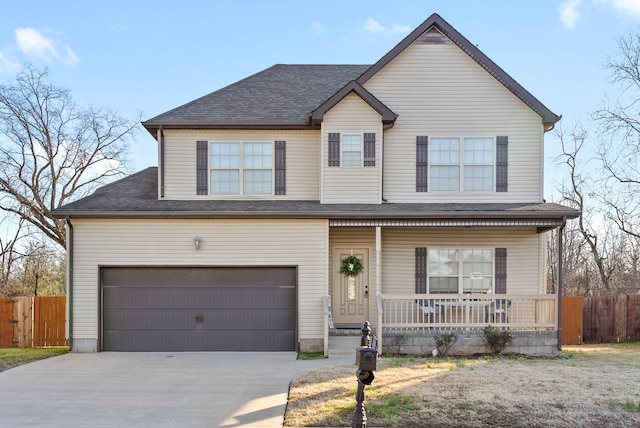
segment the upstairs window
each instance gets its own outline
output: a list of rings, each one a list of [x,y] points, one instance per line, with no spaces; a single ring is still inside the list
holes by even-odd
[[[352,166],[376,167],[376,133],[365,133],[361,134],[350,134],[328,133],[327,137],[328,147],[328,167]]]
[[[362,155],[363,147],[361,134],[343,134],[341,144],[341,157],[343,166],[362,166]]]
[[[431,138],[429,142],[429,186],[431,191],[494,191],[495,147],[494,138],[488,138]]]
[[[273,143],[251,142],[210,142],[210,158],[209,162],[210,168],[210,193],[214,195],[273,195]]]

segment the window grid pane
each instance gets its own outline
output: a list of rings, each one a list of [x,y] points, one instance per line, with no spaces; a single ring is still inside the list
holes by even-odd
[[[211,143],[210,148],[210,162],[211,168],[239,168],[239,143]]]
[[[429,293],[434,294],[458,294],[458,278],[456,277],[453,278],[449,277],[429,277]]]
[[[244,143],[243,148],[243,168],[272,168],[272,147],[271,143]]]
[[[229,194],[227,195],[239,194],[239,170],[211,170],[211,181],[210,186],[212,194]]]
[[[465,166],[464,171],[464,189],[467,191],[489,191],[493,190],[493,185],[494,181],[493,176],[494,171],[493,166]]]
[[[453,275],[457,276],[459,271],[458,262],[458,249],[430,249],[428,253],[429,273],[431,275],[436,275],[440,276],[449,275]]]
[[[430,144],[430,157],[432,164],[445,165],[460,164],[460,140],[457,138],[432,138]]]
[[[271,170],[245,170],[243,178],[243,194],[272,194],[272,174]]]
[[[494,162],[494,145],[493,138],[464,138],[464,164],[487,165],[492,165]]]
[[[429,158],[431,163],[430,172],[429,183],[431,191],[460,191],[460,139],[456,138],[434,138],[430,140],[429,148]]]
[[[431,166],[431,173],[430,182],[432,191],[458,191],[460,188],[460,166]]]
[[[362,166],[362,136],[358,134],[351,135],[349,134],[344,134],[341,141],[342,161],[342,166]]]

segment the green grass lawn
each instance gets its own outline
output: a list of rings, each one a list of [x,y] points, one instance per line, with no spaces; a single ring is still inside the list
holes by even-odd
[[[68,352],[68,347],[56,347],[54,348],[0,348],[0,372],[4,371],[17,366],[39,360],[64,354]]]

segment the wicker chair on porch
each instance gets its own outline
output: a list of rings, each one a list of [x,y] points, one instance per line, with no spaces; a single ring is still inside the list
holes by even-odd
[[[507,310],[511,305],[511,300],[507,299],[497,299],[488,304],[485,308],[485,323],[500,323],[502,324],[507,323]]]
[[[431,323],[437,322],[441,322],[443,314],[440,306],[435,304],[434,300],[418,300],[418,308],[422,313],[424,317],[428,317],[428,322]]]

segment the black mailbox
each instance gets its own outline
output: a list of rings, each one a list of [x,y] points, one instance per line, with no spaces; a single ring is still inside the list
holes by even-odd
[[[357,347],[356,350],[356,365],[358,366],[358,370],[375,371],[377,362],[377,350],[373,348],[367,347]]]

